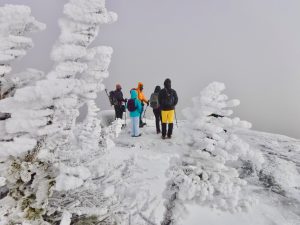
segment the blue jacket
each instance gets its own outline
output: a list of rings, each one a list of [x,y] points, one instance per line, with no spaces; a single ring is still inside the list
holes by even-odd
[[[136,90],[131,90],[130,95],[131,93],[131,99],[134,99],[135,101],[136,110],[132,112],[130,112],[130,117],[140,117],[140,115],[142,112],[142,108],[141,101],[137,98],[138,94]],[[127,104],[126,107],[127,109]]]

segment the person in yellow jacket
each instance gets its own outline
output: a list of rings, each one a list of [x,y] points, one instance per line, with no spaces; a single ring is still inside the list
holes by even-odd
[[[150,105],[149,104],[149,99],[148,101],[143,92],[143,88],[144,86],[142,82],[140,82],[139,81],[138,86],[135,90],[137,91],[138,95],[138,99],[141,101],[142,105],[142,113],[144,110],[144,104]],[[142,121],[142,117],[143,113],[140,114],[140,119],[139,126],[142,127],[145,125],[147,124]]]

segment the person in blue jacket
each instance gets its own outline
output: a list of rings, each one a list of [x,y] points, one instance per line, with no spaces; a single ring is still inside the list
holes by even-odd
[[[128,110],[130,113],[131,123],[132,127],[132,131],[131,136],[133,137],[137,137],[141,136],[141,134],[139,130],[139,119],[142,112],[142,106],[141,102],[138,98],[138,94],[136,90],[132,89],[130,92],[131,96],[131,99],[128,100],[127,105],[126,105]]]

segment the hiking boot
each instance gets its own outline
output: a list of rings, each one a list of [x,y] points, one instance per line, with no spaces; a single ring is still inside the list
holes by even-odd
[[[167,138],[164,136],[161,137],[163,140]]]
[[[167,138],[170,139],[173,137],[170,135],[168,135]]]

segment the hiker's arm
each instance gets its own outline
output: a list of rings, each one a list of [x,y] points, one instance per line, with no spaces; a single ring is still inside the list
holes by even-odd
[[[158,101],[159,105],[162,105],[162,92],[160,91],[158,95]]]
[[[127,102],[127,101],[126,97],[124,100],[123,92],[121,96],[121,101],[125,103]]]
[[[138,100],[136,100],[136,101],[138,112],[142,113],[142,106],[140,101]]]
[[[174,105],[176,106],[178,102],[178,97],[176,91],[174,89],[174,94],[175,100]]]
[[[144,93],[141,92],[141,101],[148,104],[148,101],[144,94]]]

